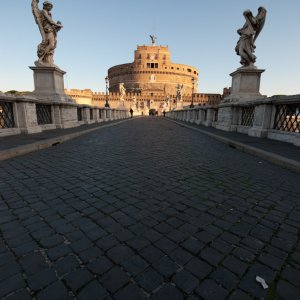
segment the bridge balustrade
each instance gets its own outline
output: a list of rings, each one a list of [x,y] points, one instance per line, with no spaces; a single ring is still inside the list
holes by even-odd
[[[268,138],[288,142],[300,147],[300,95],[295,95],[291,96],[275,96],[268,98],[244,102],[224,103],[214,106],[203,105],[192,108],[187,107],[180,109],[170,111],[166,113],[167,117],[180,121],[198,124],[223,130],[243,133],[251,136]]]
[[[66,102],[66,103],[51,101],[40,100],[32,95],[22,95],[0,94],[0,137],[19,134],[23,133],[28,134],[40,132],[51,129],[76,127],[81,125],[115,120],[129,118],[129,112],[124,109],[113,109],[101,107],[84,105],[80,105],[73,103]]]

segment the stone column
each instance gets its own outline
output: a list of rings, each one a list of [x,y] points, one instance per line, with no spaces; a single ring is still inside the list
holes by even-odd
[[[203,123],[203,125],[207,126],[208,127],[212,126],[214,114],[214,109],[212,108],[207,108],[206,111],[206,119]]]
[[[248,135],[250,136],[259,137],[267,137],[268,133],[268,129],[272,128],[271,124],[272,114],[272,105],[270,104],[266,104],[262,103],[260,104],[255,106],[254,117],[253,123],[253,127],[249,129]]]
[[[30,134],[37,133],[42,131],[41,127],[38,124],[37,120],[36,107],[36,103],[32,102],[21,102],[17,103],[17,113],[18,125],[22,133]]]

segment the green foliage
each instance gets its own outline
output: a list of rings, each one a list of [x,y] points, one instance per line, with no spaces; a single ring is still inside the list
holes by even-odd
[[[21,95],[25,95],[31,92],[25,91],[20,91],[14,90],[10,90],[4,93],[6,94]]]

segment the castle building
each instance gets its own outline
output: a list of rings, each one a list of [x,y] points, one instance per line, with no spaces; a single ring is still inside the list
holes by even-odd
[[[152,40],[152,45],[137,46],[134,55],[134,62],[114,66],[108,69],[109,91],[107,97],[111,108],[118,108],[123,105],[127,109],[133,108],[138,113],[148,114],[150,109],[154,109],[160,113],[164,110],[174,109],[190,105],[193,97],[193,105],[199,105],[208,104],[213,105],[218,104],[221,100],[221,94],[213,94],[197,93],[198,87],[198,69],[192,66],[172,62],[170,52],[168,46],[156,46],[155,42],[156,36],[150,36]],[[74,90],[65,90],[77,103],[104,106],[106,102],[106,93],[95,93],[90,90]],[[119,102],[121,98],[123,103]]]

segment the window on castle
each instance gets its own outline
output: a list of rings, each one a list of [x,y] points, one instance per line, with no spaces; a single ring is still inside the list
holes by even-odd
[[[147,63],[147,68],[158,68],[158,63]]]
[[[191,69],[187,69],[188,72],[192,72],[192,70]]]

